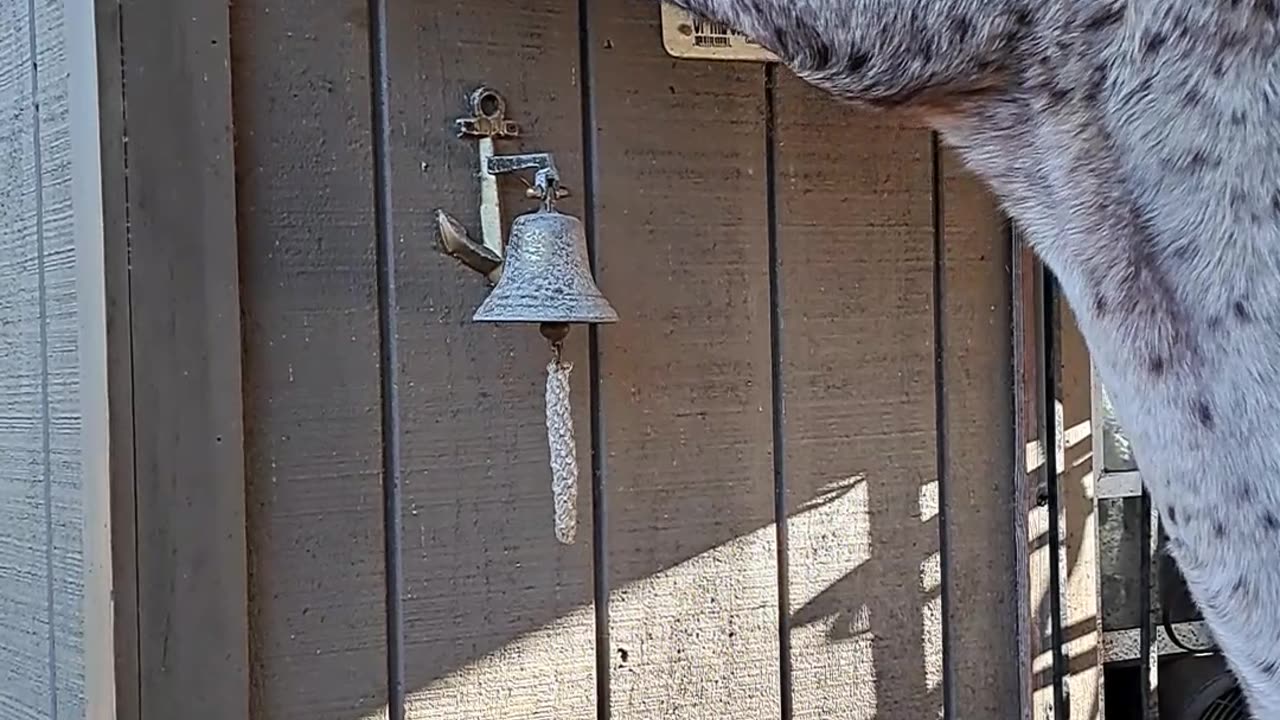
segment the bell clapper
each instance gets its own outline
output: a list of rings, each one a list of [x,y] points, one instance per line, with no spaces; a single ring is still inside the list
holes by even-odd
[[[558,353],[563,342],[567,337],[572,327],[567,323],[543,322],[540,326],[540,332],[552,345]]]

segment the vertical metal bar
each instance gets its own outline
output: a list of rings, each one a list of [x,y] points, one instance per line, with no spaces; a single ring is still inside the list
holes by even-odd
[[[404,720],[403,612],[401,602],[401,467],[397,320],[398,306],[395,264],[395,242],[392,219],[388,57],[388,28],[386,0],[368,0],[374,197],[380,367],[382,464],[384,512],[384,545],[386,581],[388,720]]]
[[[952,646],[950,584],[950,560],[948,508],[949,502],[947,463],[948,449],[946,430],[947,413],[945,379],[945,323],[944,238],[943,173],[940,142],[937,133],[930,133],[930,146],[932,169],[932,207],[934,231],[933,257],[934,364],[936,472],[939,503],[937,516],[941,586],[940,590],[942,647],[942,684],[943,718],[949,720],[956,718],[956,705],[952,661]]]
[[[1154,591],[1153,562],[1154,542],[1152,505],[1149,493],[1144,486],[1140,499],[1140,542],[1141,546],[1140,565],[1140,608],[1139,619],[1141,624],[1139,629],[1140,649],[1139,683],[1141,696],[1141,717],[1145,720],[1156,720],[1159,710],[1155,705],[1157,698],[1154,683],[1153,663],[1155,659],[1153,651],[1153,640],[1155,616],[1153,599]]]
[[[1102,488],[1106,482],[1107,470],[1105,459],[1105,414],[1103,402],[1103,386],[1095,365],[1091,357],[1089,366],[1090,408],[1090,470],[1093,475],[1095,494],[1092,510],[1100,518],[1103,493]],[[1100,648],[1098,655],[1099,671],[1096,676],[1098,683],[1094,696],[1096,703],[1096,718],[1107,718],[1106,685],[1106,673],[1102,671],[1103,658]],[[1100,642],[1105,633],[1102,618],[1104,605],[1103,594],[1103,582],[1097,580],[1094,584],[1094,602],[1099,611],[1096,620],[1098,637]],[[1098,525],[1095,522],[1093,540],[1098,548],[1102,548]],[[1094,559],[1101,564],[1100,555],[1095,552]]]
[[[1150,541],[1149,506],[1150,501],[1148,493],[1144,488],[1140,497],[1139,520],[1141,553],[1139,560],[1140,589],[1139,598],[1139,636],[1140,640],[1139,667],[1139,691],[1141,695],[1141,717],[1145,720],[1150,720],[1149,704],[1150,690],[1150,681],[1149,664],[1151,648],[1151,630],[1150,626],[1152,585],[1151,580],[1151,559],[1148,549]]]
[[[1061,434],[1057,408],[1059,380],[1059,366],[1057,346],[1057,317],[1056,280],[1048,268],[1042,266],[1042,336],[1041,340],[1043,376],[1042,380],[1044,464],[1049,514],[1050,582],[1051,626],[1054,720],[1068,720],[1069,710],[1066,683],[1065,641],[1062,623],[1063,617],[1062,537],[1061,499],[1059,489],[1058,447]]]
[[[611,716],[611,648],[609,618],[609,592],[607,533],[608,527],[607,507],[605,433],[602,405],[602,386],[598,326],[593,324],[588,327],[590,428],[591,432],[591,479],[593,506],[593,570],[595,617],[596,720],[608,720]],[[594,55],[592,43],[590,0],[578,0],[579,29],[580,97],[582,118],[584,230],[587,240],[588,261],[593,277],[598,275],[597,218],[597,195],[599,167],[596,139],[597,118],[594,85]]]
[[[778,197],[776,118],[776,64],[767,62],[764,70],[766,119],[765,124],[767,203],[769,254],[772,420],[773,459],[777,553],[777,566],[780,694],[782,720],[791,720],[794,711],[792,681],[790,608],[787,492],[785,466],[785,402],[782,365],[782,290],[780,284],[780,237]]]

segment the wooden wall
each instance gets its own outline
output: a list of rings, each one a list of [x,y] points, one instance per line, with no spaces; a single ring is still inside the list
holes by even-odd
[[[383,427],[375,232],[368,14],[364,0],[0,0],[0,573],[0,717],[232,718],[899,718],[1041,717],[1049,687],[1048,514],[1036,505],[1032,446],[1042,438],[1021,273],[992,200],[924,128],[844,108],[775,66],[674,60],[663,53],[655,0],[391,1],[391,201],[397,258],[400,409]],[[504,91],[527,135],[502,151],[554,151],[573,193],[562,208],[585,219],[600,284],[623,316],[620,324],[570,338],[583,485],[579,543],[560,547],[553,539],[542,408],[545,345],[533,329],[471,324],[487,284],[435,249],[434,211],[441,207],[476,227],[476,151],[452,133],[469,91],[483,82]],[[1063,314],[1059,353],[1062,604],[1074,718],[1098,715],[1093,483],[1083,440],[1086,352]],[[398,516],[385,516],[382,467],[388,434],[404,448]],[[518,183],[503,181],[507,214],[528,207]]]
[[[0,3],[0,314],[0,718],[236,718],[248,715],[247,589],[235,196],[232,167],[228,8],[215,0],[6,0]]]
[[[379,718],[402,704],[409,718],[904,718],[1008,718],[1022,705],[1014,518],[1016,514],[1010,245],[992,201],[924,129],[841,107],[778,67],[672,60],[663,50],[654,0],[391,1],[391,152],[402,403],[393,425],[404,450],[403,515],[385,518],[381,486],[382,440],[367,13],[358,0],[241,0],[230,5],[244,362],[252,716],[258,720]],[[541,393],[547,349],[534,328],[476,326],[469,317],[489,290],[482,278],[436,250],[433,212],[441,207],[477,228],[476,146],[454,137],[453,124],[480,83],[502,90],[527,134],[500,151],[553,151],[574,194],[562,207],[586,220],[600,284],[623,318],[616,326],[572,334],[573,395],[584,476],[579,543],[561,547],[553,538]],[[503,181],[506,210],[529,208],[518,182]],[[402,647],[403,670],[386,657]]]
[[[0,1],[0,718],[30,719],[83,716],[85,708],[84,620],[82,605],[85,567],[81,533],[84,517],[82,494],[79,331],[76,248],[72,222],[68,63],[63,2]]]

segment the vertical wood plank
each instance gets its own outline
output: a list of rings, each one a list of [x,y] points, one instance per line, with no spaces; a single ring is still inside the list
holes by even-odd
[[[932,166],[929,132],[883,115],[863,114],[835,103],[789,74],[780,72],[777,107],[782,325],[782,348],[792,643],[796,718],[935,717],[942,709],[940,571],[934,395],[933,241]]]
[[[778,612],[771,442],[771,372],[764,69],[759,65],[676,61],[662,50],[658,4],[640,0],[602,0],[592,3],[589,41],[597,54],[593,81],[598,118],[598,253],[601,285],[622,316],[622,323],[600,331],[604,481],[608,498],[607,533],[612,720],[647,720],[658,717],[730,717],[743,720],[773,720],[780,712]]]
[[[1071,711],[1072,719],[1100,720],[1102,707],[1102,641],[1098,530],[1098,513],[1092,447],[1092,369],[1087,346],[1069,307],[1064,301],[1060,306],[1060,328],[1064,462],[1059,468],[1065,519],[1064,630]]]
[[[40,168],[36,158],[37,144],[33,72],[32,19],[27,0],[0,1],[0,309],[0,355],[3,371],[0,375],[0,718],[21,719],[50,717],[52,695],[48,555],[47,502],[43,439],[44,420],[42,319],[39,238]]]
[[[441,253],[437,246],[436,209],[445,209],[480,238],[477,140],[457,138],[454,119],[470,115],[468,95],[485,84],[506,96],[509,116],[523,126],[522,138],[497,141],[497,153],[552,152],[573,195],[558,206],[566,213],[583,216],[582,137],[577,5],[559,0],[531,0],[516,7],[500,0],[466,3],[395,3],[391,4],[392,107],[395,223],[402,242],[397,275],[403,389],[401,409],[405,472],[402,557],[408,718],[424,720],[439,718],[592,718],[596,706],[592,558],[589,362],[585,327],[574,328],[565,350],[574,367],[571,390],[580,471],[577,542],[562,547],[555,538],[545,415],[545,371],[551,352],[535,325],[488,325],[472,323],[472,315],[491,289],[484,277]],[[506,232],[515,215],[537,208],[524,194],[526,175],[499,177]]]
[[[244,467],[241,389],[240,325],[227,5],[213,0],[126,0],[122,5],[126,105],[130,137],[146,139],[128,146],[128,174],[132,320],[138,520],[141,713],[146,717],[227,718],[248,714],[248,687]]]
[[[387,699],[384,538],[381,487],[380,397],[374,243],[366,5],[356,0],[246,0],[232,4],[243,285],[253,666],[253,718],[350,720],[383,716]]]
[[[1033,469],[1040,461],[1037,457],[1034,389],[1037,373],[1034,366],[1033,276],[1034,264],[1032,253],[1015,231],[1011,232],[1011,276],[1015,433],[1014,493],[1011,512],[1014,530],[1015,588],[1016,606],[1012,621],[1017,630],[1018,701],[1016,719],[1024,720],[1042,717],[1035,673],[1035,659],[1039,646],[1039,623],[1034,610],[1044,568],[1034,553],[1033,539],[1038,521],[1034,511],[1036,498]]]
[[[1013,331],[1005,326],[1012,318],[1012,250],[1004,220],[990,194],[951,151],[940,156],[942,201],[941,298],[943,381],[942,385],[945,482],[941,500],[946,509],[949,613],[947,619],[957,718],[1015,718],[1019,683],[1017,626],[1008,620],[1017,613],[1017,565],[1014,555],[1015,441]]]

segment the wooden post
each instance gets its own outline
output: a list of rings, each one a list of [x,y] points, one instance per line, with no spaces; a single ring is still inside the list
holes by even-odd
[[[115,0],[95,2],[100,95],[108,378],[111,437],[112,552],[114,561],[118,718],[243,718],[249,715],[247,582],[238,269],[227,3],[214,0]]]

